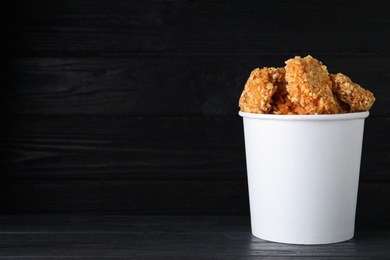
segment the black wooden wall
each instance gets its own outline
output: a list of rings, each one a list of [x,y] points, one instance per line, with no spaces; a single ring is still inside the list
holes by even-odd
[[[324,63],[331,73],[342,72],[375,94],[377,100],[366,122],[357,217],[361,219],[390,218],[390,208],[387,200],[390,196],[389,160],[390,100],[390,6],[388,1],[197,1],[59,0],[25,1],[11,1],[7,9],[6,38],[4,78],[1,87],[1,115],[5,123],[1,128],[1,149],[0,210],[2,214],[53,213],[86,214],[146,214],[245,215],[249,213],[242,122],[238,114],[238,100],[246,79],[253,68],[267,66],[284,67],[284,61],[296,55],[304,56],[310,54]]]

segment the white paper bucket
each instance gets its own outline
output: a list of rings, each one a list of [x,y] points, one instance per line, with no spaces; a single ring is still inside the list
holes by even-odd
[[[354,229],[364,124],[364,119],[369,116],[369,112],[328,115],[278,115],[245,113],[240,111],[239,115],[243,116],[251,219],[252,234],[259,238],[276,242],[296,244],[323,244],[340,242],[350,239],[354,236]]]

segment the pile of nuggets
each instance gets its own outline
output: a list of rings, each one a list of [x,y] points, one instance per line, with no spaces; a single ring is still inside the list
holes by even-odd
[[[350,78],[340,73],[334,75],[328,73],[327,68],[320,61],[310,56],[303,58],[296,56],[295,58],[287,60],[285,68],[270,68],[256,69],[252,71],[246,83],[239,101],[241,111],[250,113],[291,115],[326,114],[337,114],[367,111],[371,108],[375,100],[373,93],[352,82]]]

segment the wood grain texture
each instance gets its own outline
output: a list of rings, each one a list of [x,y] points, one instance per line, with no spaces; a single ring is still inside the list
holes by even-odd
[[[244,144],[241,118],[222,119],[157,118],[120,118],[114,119],[88,118],[43,118],[39,120],[35,118],[16,122],[14,128],[10,129],[7,138],[9,159],[3,164],[10,172],[2,174],[4,178],[13,179],[29,179],[33,180],[48,179],[77,179],[81,180],[106,179],[190,179],[194,180],[217,179],[243,179],[245,168]]]
[[[247,2],[225,1],[145,1],[141,3],[125,1],[66,1],[56,0],[37,3],[26,1],[18,1],[14,15],[17,28],[14,49],[21,55],[33,56],[38,55],[51,56],[68,55],[85,56],[163,54],[207,55],[244,54],[253,55],[283,53],[299,53],[303,51],[311,53],[389,53],[388,45],[390,40],[388,12],[390,8],[388,1],[374,1],[369,4],[365,1],[329,1],[318,3],[307,1],[292,2],[288,1],[251,1]]]
[[[0,214],[97,214],[159,215],[249,215],[249,208],[247,182],[243,180],[230,181],[226,180],[204,180],[200,181],[182,180],[93,180],[87,181],[73,180],[41,181],[2,181],[0,185],[1,194],[0,207]],[[390,183],[368,182],[361,181],[359,185],[359,191],[356,217],[358,220],[389,221],[390,207],[386,198],[390,197]]]
[[[3,156],[2,183],[0,189],[3,194],[0,200],[3,214],[20,213],[51,213],[124,214],[232,214],[244,215],[248,214],[247,189],[244,145],[241,118],[235,118],[119,118],[115,119],[87,118],[25,118],[8,125],[8,131],[3,142],[3,149],[7,156]],[[383,198],[389,197],[388,153],[382,153],[388,143],[388,135],[386,130],[390,121],[372,118],[367,120],[365,132],[366,136],[363,149],[359,212],[358,216],[362,218],[388,218],[390,211],[388,204]]]
[[[249,218],[245,217],[172,217],[150,216],[135,217],[123,216],[11,216],[0,218],[0,256],[5,259],[84,259],[88,258],[103,259],[234,259],[300,259],[304,258],[313,259],[386,259],[390,256],[389,241],[389,224],[356,227],[355,238],[342,243],[308,246],[273,243],[256,238],[251,235]]]
[[[100,179],[121,180],[130,179],[155,180],[159,179],[190,180],[242,180],[246,178],[244,138],[242,120],[239,116],[235,118],[106,118],[26,118],[9,123],[7,133],[3,134],[3,149],[6,155],[2,157],[4,170],[2,174],[3,179],[14,180],[96,180]],[[388,174],[389,164],[387,147],[390,140],[387,131],[390,127],[390,121],[379,118],[367,118],[365,126],[365,133],[362,158],[361,179],[365,181],[390,181]]]
[[[388,1],[329,1],[321,3],[308,1],[250,1],[245,3],[232,1],[126,1],[57,0],[33,2],[23,0],[12,2],[7,23],[4,79],[0,91],[0,118],[4,124],[0,130],[1,168],[0,178],[2,214],[20,213],[173,214],[240,214],[248,214],[244,144],[241,118],[237,114],[239,97],[250,71],[256,67],[284,66],[284,61],[296,55],[305,56],[310,54],[323,62],[331,73],[341,72],[351,77],[353,81],[374,92],[377,100],[366,123],[362,162],[359,213],[361,219],[390,218],[389,209],[383,198],[388,197],[389,171],[390,92],[387,85],[390,80],[390,22]]]
[[[284,66],[284,61],[295,55],[279,54],[277,55],[249,55],[237,56],[233,55],[217,56],[157,56],[118,58],[42,58],[14,59],[10,83],[5,87],[2,105],[2,113],[24,116],[37,116],[41,115],[62,116],[209,116],[237,117],[238,101],[247,78],[252,70],[257,67]],[[371,110],[371,116],[390,116],[390,111],[387,105],[390,101],[390,91],[386,83],[390,81],[390,54],[386,55],[381,54],[337,55],[320,55],[319,57],[332,73],[343,72],[356,82],[375,93],[377,100]]]

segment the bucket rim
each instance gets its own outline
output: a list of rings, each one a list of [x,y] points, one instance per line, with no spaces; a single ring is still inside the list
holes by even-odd
[[[363,119],[367,118],[369,115],[369,111],[351,113],[337,114],[331,114],[309,115],[287,115],[267,114],[263,114],[251,113],[239,111],[239,115],[244,118],[248,118],[264,120],[290,120],[301,121],[324,120],[344,120]]]

